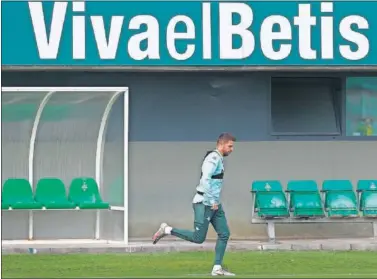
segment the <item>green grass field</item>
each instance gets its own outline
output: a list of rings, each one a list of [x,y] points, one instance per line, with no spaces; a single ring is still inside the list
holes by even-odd
[[[2,278],[35,278],[100,277],[186,277],[190,278],[207,277],[211,269],[214,254],[210,252],[184,252],[180,253],[142,254],[92,254],[48,255],[44,254],[28,255],[5,255],[2,259]],[[377,278],[377,252],[270,252],[264,251],[262,252],[227,252],[225,259],[225,265],[239,277],[248,278],[262,277],[279,278]]]

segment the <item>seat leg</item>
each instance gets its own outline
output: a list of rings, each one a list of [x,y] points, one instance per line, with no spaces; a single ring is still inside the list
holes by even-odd
[[[98,210],[96,210],[96,218],[95,233],[95,239],[98,240],[100,239],[100,211]]]
[[[31,210],[29,210],[28,223],[28,238],[29,240],[33,240],[34,234],[33,236],[34,230],[34,226],[33,222],[34,224],[33,211]]]
[[[271,221],[268,220],[267,223],[267,232],[269,240],[269,242],[274,243],[275,243],[275,222]]]

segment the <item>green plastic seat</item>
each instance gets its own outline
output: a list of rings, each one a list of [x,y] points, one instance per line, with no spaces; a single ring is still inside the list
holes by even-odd
[[[81,177],[83,178],[77,178],[73,179],[70,186],[69,195],[69,199],[75,203],[80,209],[110,209],[110,204],[103,201],[100,195],[97,183],[93,178]]]
[[[35,199],[39,202],[43,204],[46,209],[73,209],[76,207],[75,204],[68,200],[64,183],[60,179],[56,178],[41,178],[38,182],[36,189]]]
[[[325,209],[328,213],[328,217],[333,218],[355,217],[359,216],[358,208],[358,204],[356,195],[353,189],[352,183],[348,180],[325,180],[322,185],[322,192],[324,192],[325,198]]]
[[[313,180],[295,180],[293,181],[289,181],[287,185],[287,191],[290,197],[290,201],[289,205],[290,211],[293,211],[293,216],[299,218],[317,218],[325,216],[321,198],[318,189],[316,182]]]
[[[265,219],[274,218],[284,218],[289,217],[289,213],[287,200],[282,188],[282,186],[280,182],[276,180],[266,180],[262,181],[255,181],[252,183],[251,192],[255,195],[254,212],[257,212],[258,216]]]
[[[357,191],[359,194],[359,200],[360,208],[359,208],[362,213],[364,217],[370,217],[377,218],[377,180],[362,180],[358,181]]]
[[[10,207],[13,209],[22,209],[26,210],[37,209],[41,209],[42,205],[34,200],[32,188],[28,180],[19,178],[12,178],[5,181],[3,186],[2,193],[2,209],[7,209]]]

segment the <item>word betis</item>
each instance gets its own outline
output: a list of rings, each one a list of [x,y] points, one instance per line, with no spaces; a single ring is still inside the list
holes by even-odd
[[[348,60],[356,61],[364,58],[369,54],[370,46],[368,37],[362,33],[369,29],[369,24],[367,19],[359,15],[349,15],[335,21],[333,15],[335,5],[331,2],[325,2],[321,3],[319,16],[313,16],[311,3],[298,3],[296,16],[288,17],[283,14],[273,14],[266,17],[256,24],[255,20],[258,10],[253,10],[252,4],[232,2],[201,3],[201,9],[196,12],[201,15],[201,21],[195,21],[186,13],[178,14],[170,18],[167,24],[160,24],[158,16],[142,14],[129,17],[123,14],[115,14],[105,19],[100,14],[90,14],[85,11],[88,3],[75,1],[68,6],[68,2],[55,2],[51,15],[51,20],[47,21],[50,26],[46,26],[46,16],[41,2],[28,2],[30,16],[40,59],[57,59],[62,40],[71,37],[72,51],[72,58],[76,60],[86,59],[87,51],[87,44],[95,42],[99,57],[104,60],[115,60],[120,52],[126,52],[131,60],[158,60],[168,53],[170,57],[178,61],[186,61],[198,54],[204,60],[218,59],[225,60],[239,60],[251,58],[258,48],[265,58],[275,61],[281,61],[292,55],[298,56],[305,60],[334,59],[334,54]],[[320,33],[320,41],[314,48],[313,40],[319,41],[319,37],[314,39],[313,30]],[[183,31],[177,31],[177,25],[184,26]],[[215,13],[212,5],[218,5]],[[88,36],[93,36],[94,40],[88,40]],[[185,46],[178,49],[177,44]],[[73,7],[68,13],[68,7]],[[341,40],[334,39],[339,36]],[[238,18],[237,23],[233,18]]]

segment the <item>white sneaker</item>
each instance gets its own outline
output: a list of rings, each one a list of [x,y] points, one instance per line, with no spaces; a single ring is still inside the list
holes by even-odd
[[[153,239],[153,244],[155,244],[161,239],[167,235],[169,235],[166,232],[166,228],[169,226],[165,223],[162,223],[160,226],[160,227],[154,235],[153,234],[152,241]]]
[[[211,275],[214,276],[235,276],[235,274],[228,271],[223,268],[219,268],[217,269],[213,269]]]

